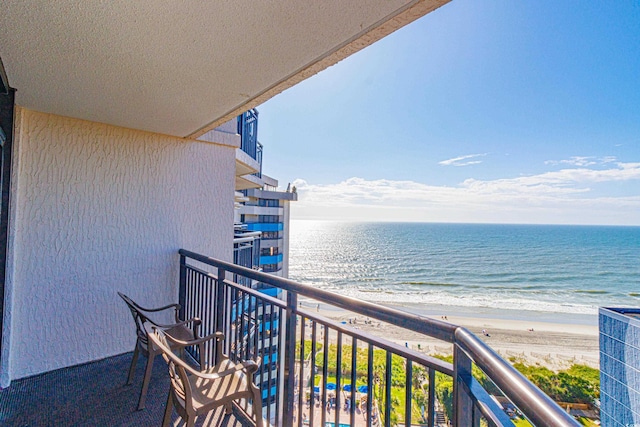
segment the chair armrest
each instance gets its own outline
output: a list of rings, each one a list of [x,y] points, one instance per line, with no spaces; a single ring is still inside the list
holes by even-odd
[[[155,326],[164,329],[169,329],[177,326],[181,326],[186,325],[190,323],[194,323],[194,327],[196,326],[200,326],[202,322],[199,318],[195,317],[190,319],[182,321],[179,321],[173,324],[161,324],[157,323],[150,319],[146,319]]]
[[[146,308],[136,304],[138,309],[148,312],[157,312],[165,310],[172,308],[175,308],[176,311],[179,311],[182,305],[175,303],[161,307],[157,308]]]
[[[214,333],[201,338],[197,338],[193,340],[189,341],[185,341],[179,340],[170,336],[171,335],[166,335],[167,340],[176,345],[180,347],[185,347],[202,344],[215,339],[220,340],[224,340],[225,337],[223,333],[219,332]]]
[[[237,364],[233,367],[220,372],[214,373],[198,372],[200,371],[193,370],[190,372],[194,375],[200,378],[210,380],[219,379],[224,377],[235,373],[239,371],[244,371],[248,375],[252,374],[258,370],[259,365],[253,360],[249,360]]]
[[[251,375],[258,370],[259,364],[262,358],[258,358],[258,363],[251,360],[236,364],[233,367],[220,372],[212,373],[207,373],[206,370],[201,372],[190,366],[176,355],[168,346],[168,338],[173,342],[179,345],[183,343],[187,345],[196,341],[200,341],[200,346],[206,340],[219,339],[225,336],[221,333],[217,332],[201,339],[192,341],[182,341],[173,339],[158,329],[154,328],[149,334],[150,341],[162,350],[164,357],[170,360],[179,367],[185,371],[202,379],[211,380],[219,379],[237,372],[242,371],[249,377],[249,381],[252,381]],[[161,334],[162,338],[162,342],[156,334]]]
[[[198,360],[200,367],[203,371],[208,363],[203,358],[205,354],[205,343],[211,341],[215,341],[214,347],[215,351],[215,362],[219,364],[221,360],[228,358],[223,352],[221,341],[224,340],[225,336],[222,332],[216,332],[207,336],[200,338],[194,333],[195,340],[185,341],[177,339],[165,333],[165,336],[168,343],[174,348],[183,348],[191,346],[197,346],[199,349],[200,360]]]

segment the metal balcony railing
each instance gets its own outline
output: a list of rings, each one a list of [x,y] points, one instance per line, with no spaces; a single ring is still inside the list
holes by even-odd
[[[202,335],[218,331],[225,333],[224,350],[234,359],[262,358],[262,366],[255,378],[263,393],[263,417],[275,426],[340,426],[345,424],[366,427],[419,424],[434,426],[444,407],[453,426],[513,426],[511,419],[489,392],[504,395],[534,426],[579,426],[576,421],[478,338],[462,327],[335,294],[289,280],[269,275],[180,249],[180,302],[185,318],[196,316],[202,319]],[[314,308],[303,308],[298,301],[300,296],[381,322],[388,323],[444,341],[452,347],[452,364],[322,316]],[[257,283],[286,291],[286,301],[270,297],[273,293],[238,284],[230,277],[243,277]],[[482,378],[478,380],[474,367],[479,368]],[[207,357],[213,357],[211,350],[207,349]]]
[[[240,231],[235,231],[233,243],[234,243],[233,263],[240,266],[253,269],[259,268],[259,263],[261,250],[260,245],[260,240],[261,232],[249,231],[244,230]],[[245,280],[236,283],[244,284],[251,283]]]
[[[240,136],[241,134],[241,150],[243,151],[253,158],[257,160],[257,148],[258,142],[257,138],[258,132],[258,111],[254,109],[245,112],[237,117],[237,131]]]

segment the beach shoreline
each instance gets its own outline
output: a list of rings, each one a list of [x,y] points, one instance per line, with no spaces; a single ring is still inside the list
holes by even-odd
[[[586,322],[584,315],[577,315],[574,322],[567,314],[561,314],[558,321],[553,321],[553,315],[541,316],[531,319],[516,319],[507,317],[508,312],[503,312],[501,316],[493,316],[486,312],[479,316],[470,316],[471,309],[458,314],[453,307],[445,307],[450,310],[434,310],[429,314],[429,306],[419,310],[414,307],[402,307],[387,305],[390,307],[446,322],[466,328],[487,344],[505,359],[544,366],[556,371],[568,368],[573,364],[582,364],[596,368],[599,366],[599,352],[597,315],[594,322]],[[302,302],[301,306],[305,308],[314,308],[323,316],[369,333],[429,354],[451,354],[451,344],[393,325],[386,324],[334,307],[308,300]]]

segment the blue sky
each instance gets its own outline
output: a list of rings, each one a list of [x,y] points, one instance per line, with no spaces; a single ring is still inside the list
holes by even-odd
[[[640,1],[539,1],[531,2],[455,0],[371,46],[260,105],[259,138],[265,147],[264,172],[279,179],[282,187],[294,181],[299,191],[299,200],[292,208],[292,219],[319,219],[469,222],[608,224],[640,225]]]

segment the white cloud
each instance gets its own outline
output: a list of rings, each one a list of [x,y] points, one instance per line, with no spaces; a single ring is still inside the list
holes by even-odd
[[[486,156],[487,152],[482,154],[472,154],[458,157],[446,160],[440,161],[438,164],[446,166],[465,166],[477,164],[482,163],[482,160],[464,161],[466,160]]]
[[[570,158],[562,160],[551,160],[545,161],[545,164],[554,165],[569,165],[573,166],[584,167],[602,164],[612,163],[617,161],[616,156],[607,156],[600,158],[593,156],[574,156]]]
[[[292,207],[295,218],[350,220],[443,221],[490,222],[563,223],[640,224],[640,191],[630,197],[598,197],[590,187],[601,183],[640,180],[640,163],[617,163],[615,167],[603,170],[596,170],[584,168],[566,169],[529,176],[484,181],[475,179],[468,179],[456,186],[436,186],[410,181],[370,180],[354,177],[336,184],[318,185],[310,184],[303,180],[294,181],[300,198]]]

